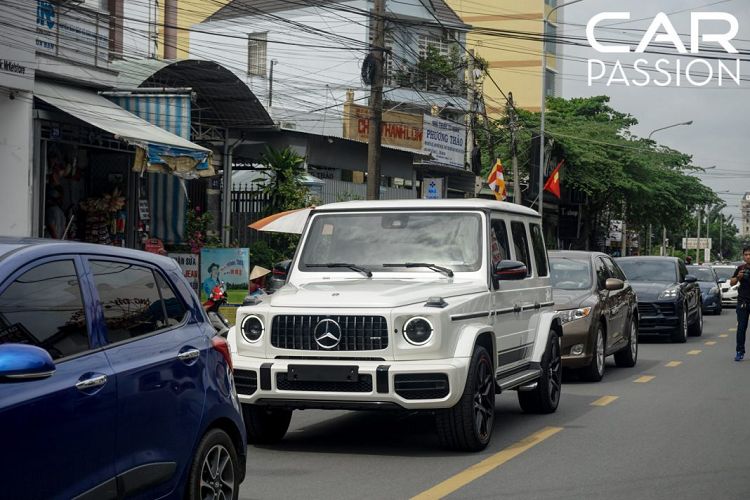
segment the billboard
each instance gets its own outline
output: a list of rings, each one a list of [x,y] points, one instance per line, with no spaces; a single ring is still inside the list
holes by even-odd
[[[431,164],[439,164],[460,169],[464,168],[465,149],[466,127],[447,120],[432,116],[424,115],[423,130],[423,149],[431,153],[433,157],[430,161]]]

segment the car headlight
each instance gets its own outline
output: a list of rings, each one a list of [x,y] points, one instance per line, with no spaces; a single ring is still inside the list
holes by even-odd
[[[658,297],[658,299],[671,299],[677,297],[679,290],[678,288],[671,288],[673,289],[668,289],[663,291]]]
[[[244,339],[251,343],[255,343],[259,341],[264,331],[264,326],[262,321],[257,315],[249,315],[244,318],[241,324],[241,332]]]
[[[732,285],[731,290],[735,291],[738,290],[739,286],[739,284],[737,284],[733,286]]]
[[[403,332],[404,338],[411,344],[418,346],[426,344],[431,338],[434,330],[430,321],[422,317],[413,317],[404,323]]]
[[[592,308],[587,307],[572,310],[558,311],[561,315],[562,320],[563,324],[569,322],[584,318],[590,314]]]
[[[719,288],[715,286],[709,290],[708,294],[718,294],[719,292]]]

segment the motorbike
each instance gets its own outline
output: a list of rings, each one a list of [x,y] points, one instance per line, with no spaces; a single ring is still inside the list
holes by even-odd
[[[213,288],[207,300],[203,305],[211,324],[215,329],[218,335],[226,338],[231,327],[230,323],[225,316],[221,312],[219,308],[227,304],[227,296],[225,287],[223,281]]]

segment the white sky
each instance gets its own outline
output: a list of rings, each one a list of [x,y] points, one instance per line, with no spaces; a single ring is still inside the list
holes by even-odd
[[[588,67],[586,59],[598,59],[631,64],[640,57],[649,61],[651,69],[659,58],[666,58],[672,62],[664,68],[674,69],[677,51],[671,45],[666,49],[650,48],[667,54],[602,54],[591,48],[585,38],[585,25],[594,16],[603,12],[631,12],[630,21],[604,21],[599,25],[616,24],[613,29],[597,30],[597,37],[603,39],[629,40],[633,51],[656,14],[665,12],[690,51],[690,12],[724,12],[734,15],[739,23],[739,32],[731,43],[740,53],[727,55],[717,43],[702,43],[700,57],[720,56],[750,60],[750,3],[746,0],[603,0],[584,0],[580,3],[564,8],[564,24],[558,28],[558,36],[582,36],[582,47],[564,46],[564,57],[582,58],[581,62],[565,59],[564,64],[563,97],[581,97],[606,94],[611,97],[611,104],[614,109],[632,114],[640,122],[632,131],[637,135],[646,137],[655,129],[693,119],[693,125],[676,127],[654,133],[652,138],[660,143],[693,156],[693,164],[703,167],[717,166],[697,175],[727,202],[726,215],[734,215],[738,228],[740,216],[739,201],[746,191],[750,191],[750,131],[747,124],[750,111],[750,63],[744,62],[740,64],[741,76],[740,86],[730,80],[719,88],[715,73],[713,82],[702,88],[684,84],[684,66],[692,59],[682,58],[684,86],[655,86],[653,79],[666,80],[666,75],[652,72],[652,82],[646,86],[639,87],[632,84],[633,79],[642,82],[645,78],[631,68],[625,68],[625,73],[631,82],[630,86],[620,83],[605,84],[613,67],[609,64],[605,77],[589,86],[587,81]],[[705,32],[722,33],[727,31],[728,23],[711,21],[701,25]],[[699,64],[694,71],[696,80],[708,70]],[[736,63],[726,60],[727,65],[734,71]],[[716,74],[718,62],[709,60]],[[716,50],[721,53],[708,53],[704,50]]]

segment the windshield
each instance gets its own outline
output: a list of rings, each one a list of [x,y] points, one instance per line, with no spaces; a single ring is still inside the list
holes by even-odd
[[[723,279],[728,280],[732,277],[736,268],[732,267],[715,267],[713,268],[717,275],[719,279]]]
[[[586,260],[577,260],[566,258],[550,258],[551,274],[551,282],[553,289],[565,290],[584,289],[591,288],[592,282],[590,263]]]
[[[669,282],[678,282],[676,266],[674,262],[670,260],[635,259],[631,260],[618,260],[617,262],[630,281],[646,281]]]
[[[407,272],[405,267],[382,267],[386,264],[426,263],[444,267],[457,272],[468,272],[480,269],[482,261],[482,219],[478,213],[449,212],[402,212],[397,213],[327,214],[316,215],[311,223],[300,261],[300,269],[310,272],[352,272],[346,268],[323,268],[310,266],[314,264],[345,263],[360,266],[374,272]],[[408,268],[408,272],[437,273],[426,267]]]
[[[688,267],[688,274],[695,276],[699,281],[710,282],[715,282],[716,279],[711,269],[706,267]]]

